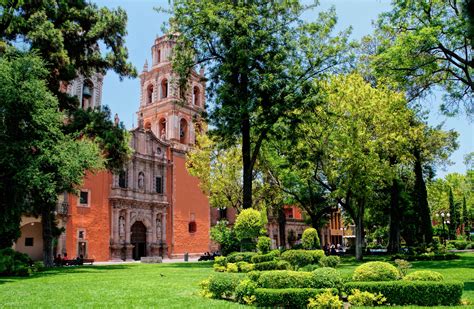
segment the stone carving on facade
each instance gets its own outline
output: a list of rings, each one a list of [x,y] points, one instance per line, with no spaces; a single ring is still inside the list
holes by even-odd
[[[157,239],[161,239],[161,233],[162,229],[161,224],[161,219],[158,217],[156,220],[156,235]],[[161,216],[161,215],[162,214],[158,215]]]
[[[120,216],[119,219],[119,236],[124,236],[125,234],[125,218],[122,216]]]
[[[138,188],[140,189],[144,189],[144,173],[142,172],[140,172],[138,178]]]

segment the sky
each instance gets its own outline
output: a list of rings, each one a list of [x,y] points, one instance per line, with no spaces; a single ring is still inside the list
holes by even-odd
[[[164,13],[159,13],[153,9],[158,7],[167,8],[169,4],[168,0],[101,0],[95,2],[100,6],[106,6],[110,8],[122,7],[127,13],[128,19],[126,43],[129,53],[129,59],[139,72],[141,72],[146,59],[151,63],[151,47],[156,36],[162,35],[162,25],[170,17]],[[335,5],[338,20],[337,31],[352,26],[352,39],[358,39],[373,32],[372,22],[376,19],[379,13],[390,10],[390,0],[320,0],[320,4],[315,12],[306,12],[303,18],[309,21],[315,19],[317,11],[325,10]],[[104,81],[102,103],[110,107],[113,114],[117,113],[127,128],[130,129],[137,124],[136,115],[139,105],[140,90],[139,85],[139,79],[125,79],[121,81],[115,73],[108,72]],[[447,117],[438,112],[439,98],[432,96],[424,104],[430,112],[429,123],[434,126],[444,122],[443,129],[448,130],[453,129],[460,133],[458,150],[452,154],[451,160],[454,164],[448,166],[444,169],[438,169],[437,178],[453,172],[465,173],[466,167],[463,162],[464,155],[474,150],[474,124],[469,122],[464,115],[453,118]]]

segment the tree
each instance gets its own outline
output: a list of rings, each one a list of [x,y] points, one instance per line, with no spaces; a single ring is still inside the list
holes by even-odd
[[[460,103],[464,103],[465,112],[470,116],[474,111],[474,83],[473,79],[474,65],[472,38],[472,7],[472,1],[465,1],[445,0],[395,0],[391,11],[381,14],[377,22],[376,35],[378,44],[376,55],[373,59],[373,67],[382,76],[389,76],[398,82],[402,90],[406,90],[409,100],[425,95],[437,87],[441,87],[446,93],[442,109],[448,113],[458,113]]]
[[[35,215],[41,215],[43,226],[43,242],[48,244],[43,247],[45,266],[51,266],[53,253],[51,244],[54,233],[54,213],[58,194],[64,191],[73,192],[82,181],[86,170],[96,170],[105,166],[105,161],[101,159],[100,151],[97,143],[86,137],[78,140],[74,134],[65,134],[63,130],[64,122],[56,97],[48,91],[45,80],[47,73],[41,60],[36,55],[24,54],[10,49],[0,57],[0,87],[1,107],[0,142],[2,155],[0,159],[1,175],[0,180],[2,221],[2,246],[11,246],[12,239],[16,239],[21,215],[26,212]]]
[[[308,164],[312,164],[310,169],[315,181],[319,182],[344,209],[356,224],[356,257],[361,260],[364,232],[363,228],[365,211],[370,204],[377,189],[383,186],[393,178],[394,171],[388,159],[388,153],[398,154],[399,158],[407,157],[406,145],[411,113],[407,108],[403,95],[389,90],[384,84],[375,89],[359,75],[353,74],[346,76],[336,76],[320,84],[324,96],[311,99],[324,102],[315,106],[312,112],[303,114],[307,116],[295,127],[294,146]]]
[[[177,33],[178,48],[175,53],[173,61],[173,68],[178,76],[178,82],[183,95],[188,84],[187,78],[195,66],[206,64],[210,83],[208,93],[214,104],[210,112],[210,122],[214,127],[214,133],[229,144],[240,144],[242,153],[243,188],[242,194],[243,208],[252,207],[252,184],[254,168],[263,142],[272,130],[275,123],[289,112],[302,106],[313,79],[344,65],[345,57],[347,31],[336,36],[330,36],[336,22],[335,9],[319,14],[317,22],[304,22],[300,15],[313,6],[305,6],[294,0],[271,2],[261,0],[255,1],[194,1],[174,0],[173,5],[172,33]]]
[[[304,249],[310,250],[319,249],[321,248],[318,232],[315,228],[308,228],[304,230],[302,237],[302,245]]]
[[[240,241],[247,239],[253,240],[266,232],[265,227],[266,222],[262,218],[262,213],[254,209],[244,209],[237,217],[234,225],[234,229],[237,237]]]

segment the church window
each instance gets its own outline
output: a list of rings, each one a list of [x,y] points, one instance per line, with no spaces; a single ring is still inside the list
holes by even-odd
[[[157,62],[160,63],[161,61],[161,51],[159,48],[157,51]]]
[[[162,194],[163,192],[163,188],[162,177],[156,177],[156,181],[155,185],[156,189],[156,193]]]
[[[89,205],[89,197],[90,199],[89,191],[85,190],[81,190],[79,196],[79,206],[88,207]]]
[[[185,119],[181,119],[180,124],[180,132],[179,130],[180,136],[180,143],[186,143],[187,139],[187,129],[188,131],[187,121]]]
[[[217,209],[219,210],[219,220],[227,220],[227,209],[225,208],[221,208]]]
[[[146,131],[147,130],[151,130],[151,123],[150,122],[146,122],[144,127]]]
[[[167,79],[163,79],[161,83],[161,98],[167,98],[168,96],[168,81]]]
[[[34,245],[34,242],[32,237],[26,237],[25,240],[25,247],[30,247]]]
[[[193,89],[193,103],[195,106],[199,106],[200,104],[200,92],[198,87],[196,85]]]
[[[119,187],[122,188],[127,188],[127,175],[126,171],[120,171],[119,176]]]
[[[189,221],[188,227],[189,233],[195,233],[197,230],[197,226],[195,221],[191,221],[190,223]]]
[[[146,94],[147,94],[146,98],[146,102],[147,104],[151,104],[153,101],[153,85],[149,85],[147,88]]]

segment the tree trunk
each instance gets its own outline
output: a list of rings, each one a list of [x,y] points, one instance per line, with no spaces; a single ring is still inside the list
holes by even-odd
[[[243,209],[252,208],[252,172],[251,151],[250,128],[250,122],[249,115],[246,115],[242,121],[242,128],[241,126],[242,134],[242,148],[243,170]]]
[[[43,252],[43,261],[45,267],[50,267],[54,266],[53,263],[53,249],[52,245],[53,237],[52,233],[53,231],[53,226],[52,213],[53,209],[50,204],[46,204],[42,207],[41,216],[42,220]]]
[[[286,219],[283,207],[279,207],[278,211],[278,215],[279,233],[280,243],[280,247],[285,248],[286,248]]]
[[[393,179],[391,190],[390,211],[390,217],[389,238],[389,242],[388,249],[389,253],[393,253],[394,254],[399,252],[400,246],[400,221],[399,196],[399,185],[397,179]]]
[[[416,146],[414,150],[415,162],[414,170],[415,174],[415,189],[416,203],[420,217],[421,223],[421,232],[423,239],[424,243],[432,243],[433,233],[431,221],[429,205],[428,205],[426,185],[423,178],[423,174],[421,158],[420,150]]]
[[[358,210],[357,217],[355,221],[356,237],[356,247],[355,251],[356,255],[356,260],[361,261],[363,260],[363,256],[364,236],[364,232],[363,221],[365,206],[363,201],[357,201],[358,205],[357,206]]]

